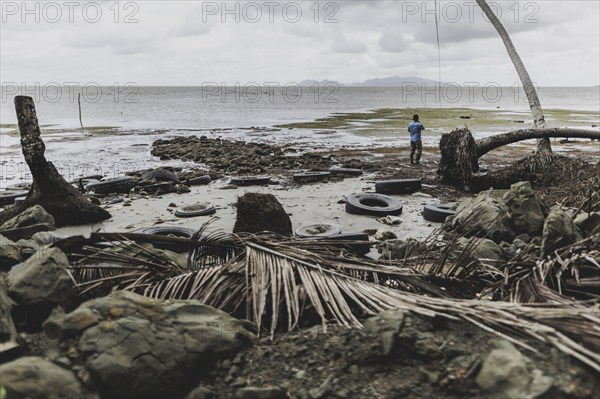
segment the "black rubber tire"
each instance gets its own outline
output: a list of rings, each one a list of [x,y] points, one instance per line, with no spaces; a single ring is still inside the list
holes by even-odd
[[[326,177],[329,177],[332,173],[328,171],[316,171],[314,172],[306,172],[298,174],[293,175],[293,181],[301,183],[316,182],[321,180]]]
[[[175,212],[175,216],[182,217],[188,217],[203,216],[213,214],[217,211],[214,206],[209,204],[203,203],[194,204],[177,208]]]
[[[337,226],[329,224],[313,224],[299,227],[295,231],[295,235],[299,237],[307,238],[312,237],[335,237],[341,233],[341,229]],[[325,230],[318,233],[312,234],[309,230]]]
[[[134,180],[130,177],[118,177],[120,178],[108,179],[106,180],[88,184],[84,187],[86,191],[93,191],[98,194],[123,193],[128,193],[135,185]]]
[[[235,177],[230,179],[230,184],[238,186],[264,185],[269,184],[271,180],[271,176],[248,176],[246,177]]]
[[[393,180],[380,181],[375,183],[375,190],[377,193],[388,194],[408,194],[416,192],[420,190],[422,185],[420,179],[397,179]]]
[[[453,204],[430,204],[424,206],[423,211],[423,215],[424,219],[432,222],[443,223],[448,216],[452,216],[457,213],[452,209]]]
[[[330,168],[329,171],[332,175],[342,175],[357,176],[361,176],[364,172],[360,169],[348,168]]]
[[[359,194],[354,194],[346,198],[346,212],[351,214],[379,216],[394,215],[399,215],[402,213],[403,207],[402,203],[390,197],[384,195],[373,193],[363,193]]]
[[[15,206],[19,206],[20,205],[24,202],[27,197],[28,196],[23,196],[15,198],[13,203]]]
[[[159,168],[157,169],[151,170],[144,173],[141,175],[142,180],[152,179],[153,178],[159,181],[171,181],[177,183],[181,183],[179,177],[173,172],[169,170]]]
[[[212,180],[210,176],[208,175],[204,175],[202,176],[191,178],[186,180],[186,184],[191,186],[200,185],[204,185],[209,184]]]
[[[4,188],[8,191],[27,191],[31,188],[32,182],[21,182],[23,183],[18,183],[12,184]]]
[[[105,200],[101,202],[106,205],[110,205],[124,202],[124,198],[120,196],[115,196],[117,197],[105,197]]]
[[[347,241],[348,243],[331,244],[335,247],[349,249],[358,254],[363,255],[369,253],[371,249],[371,245],[368,234],[364,233],[342,233],[337,235],[328,237],[315,237],[312,239],[319,240],[324,240]],[[356,243],[352,241],[363,241],[360,243]]]
[[[10,205],[14,204],[15,199],[20,197],[25,196],[30,192],[28,191],[2,191],[4,192],[0,192],[0,206]]]
[[[84,182],[85,183],[91,180],[101,181],[100,180],[104,177],[101,175],[88,175],[90,176],[86,176],[78,178],[77,178],[71,181],[71,184],[78,184],[80,180]]]
[[[147,228],[141,231],[142,234],[147,234],[171,236],[186,238],[191,238],[196,231],[193,229],[180,226],[164,225],[160,225]],[[164,243],[158,242],[152,243],[156,248],[160,249],[164,249],[179,253],[188,251],[190,247],[183,245],[178,245],[177,243],[165,242]]]
[[[142,186],[142,189],[147,193],[155,193],[159,191],[159,190],[163,190],[167,192],[173,192],[177,191],[173,183],[174,182],[165,181],[167,182],[162,182],[155,184],[151,184],[146,186]]]
[[[344,233],[331,238],[336,240],[349,241],[349,244],[338,245],[341,247],[346,247],[352,250],[356,253],[361,255],[365,255],[370,252],[371,248],[371,243],[369,242],[369,238],[368,234],[364,233]],[[366,243],[354,243],[351,241],[363,241]]]
[[[170,235],[178,237],[190,238],[196,231],[193,229],[180,226],[164,225],[158,225],[160,226],[155,226],[143,229],[141,232],[142,234],[165,235]]]

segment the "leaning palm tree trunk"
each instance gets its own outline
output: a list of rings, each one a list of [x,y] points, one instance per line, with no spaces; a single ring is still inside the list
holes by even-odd
[[[485,0],[475,0],[499,34],[515,67],[522,84],[529,103],[532,114],[534,118],[534,126],[537,128],[545,128],[546,125],[544,116],[536,90],[526,69],[517,51],[512,42],[508,33],[502,24],[493,12]],[[547,151],[552,152],[549,137],[538,138],[537,151],[540,152]]]
[[[600,132],[583,129],[557,128],[548,128],[544,129],[523,129],[479,139],[475,141],[477,159],[488,152],[499,147],[526,139],[531,139],[536,138],[541,139],[550,137],[573,138],[587,138],[600,140]]]

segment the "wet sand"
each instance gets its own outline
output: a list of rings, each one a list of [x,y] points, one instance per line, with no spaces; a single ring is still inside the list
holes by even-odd
[[[112,218],[104,222],[91,225],[62,227],[57,232],[65,234],[85,234],[96,231],[119,232],[135,232],[157,224],[182,226],[197,229],[209,220],[213,220],[209,230],[218,229],[225,232],[231,232],[235,223],[237,198],[247,192],[271,193],[279,200],[292,220],[293,229],[310,224],[327,223],[339,226],[343,233],[361,232],[367,229],[380,229],[391,230],[400,238],[424,238],[441,224],[425,221],[421,215],[423,205],[439,201],[422,193],[391,196],[404,204],[403,213],[399,216],[402,221],[399,225],[392,226],[378,222],[374,216],[353,215],[345,212],[345,204],[338,202],[348,195],[369,191],[374,192],[374,175],[368,175],[336,181],[316,183],[287,187],[280,185],[241,187],[234,189],[220,189],[228,185],[229,177],[212,182],[208,185],[191,187],[192,192],[185,194],[166,194],[160,197],[134,199],[129,207],[121,203],[107,206],[106,209],[112,214]],[[175,207],[168,207],[172,202],[178,206],[193,204],[197,202],[208,202],[216,207],[215,215],[186,218],[181,218],[174,216]]]

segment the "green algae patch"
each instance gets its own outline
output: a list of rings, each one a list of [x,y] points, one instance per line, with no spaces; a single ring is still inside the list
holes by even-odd
[[[499,109],[487,110],[464,108],[408,108],[402,109],[382,108],[364,112],[334,113],[327,117],[305,122],[298,122],[274,126],[280,128],[333,129],[346,129],[360,135],[368,135],[393,131],[405,130],[407,125],[412,121],[413,114],[419,114],[421,122],[429,129],[445,131],[450,131],[457,128],[468,128],[473,131],[481,130],[502,132],[534,127],[530,111],[512,111]],[[599,113],[590,111],[560,110],[551,109],[544,112],[549,126],[593,127],[600,118]]]

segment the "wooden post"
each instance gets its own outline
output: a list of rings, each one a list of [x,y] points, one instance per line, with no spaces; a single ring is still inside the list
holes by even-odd
[[[83,127],[82,120],[81,107],[81,103],[80,99],[81,97],[81,93],[79,93],[78,96],[78,100],[79,116],[80,126]]]
[[[16,96],[14,100],[20,132],[22,151],[33,178],[33,184],[26,199],[21,205],[0,213],[0,224],[17,215],[33,205],[40,205],[54,217],[57,226],[85,224],[92,223],[108,219],[111,215],[104,209],[92,203],[62,177],[52,163],[46,160],[44,155],[45,147],[40,131],[34,103],[32,98],[27,96]]]

